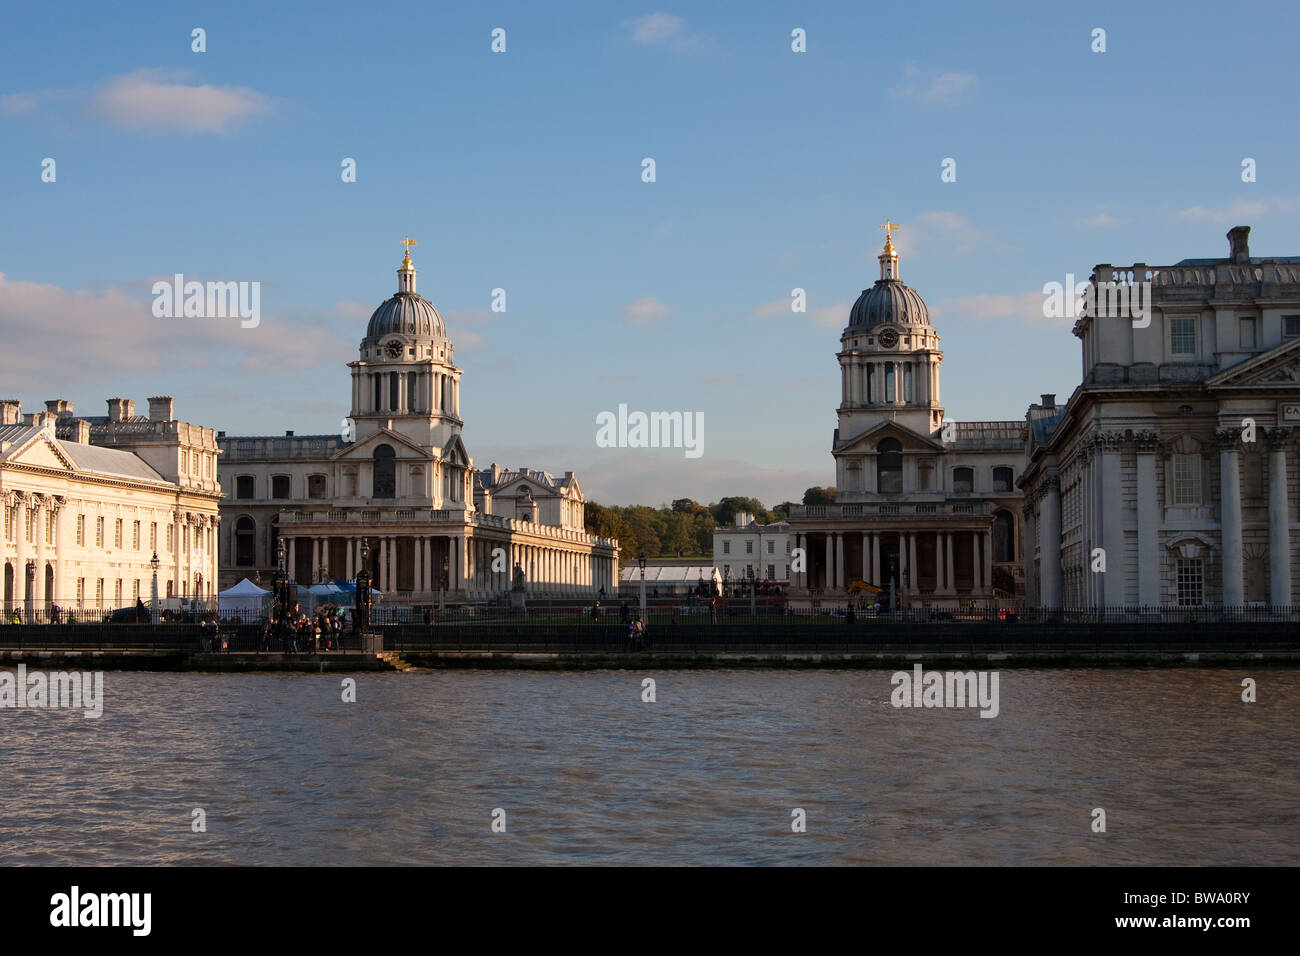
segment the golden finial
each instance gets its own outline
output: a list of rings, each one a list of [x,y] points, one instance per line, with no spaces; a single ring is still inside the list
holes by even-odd
[[[887,231],[887,239],[884,251],[887,254],[893,254],[894,250],[892,243],[892,230],[902,227],[898,224],[894,224],[888,218],[886,223],[879,227]]]
[[[404,268],[412,268],[412,263],[409,254],[409,248],[418,245],[417,241],[410,239],[409,235],[401,241],[406,248],[404,254],[404,258],[402,266]]]

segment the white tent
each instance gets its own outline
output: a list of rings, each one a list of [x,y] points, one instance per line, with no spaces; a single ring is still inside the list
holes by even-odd
[[[218,607],[221,615],[237,617],[245,621],[253,621],[263,619],[266,602],[272,592],[260,588],[245,577],[240,582],[218,595]]]
[[[299,591],[299,598],[305,612],[312,612],[320,603],[346,604],[350,596],[347,592],[332,583],[324,582]]]

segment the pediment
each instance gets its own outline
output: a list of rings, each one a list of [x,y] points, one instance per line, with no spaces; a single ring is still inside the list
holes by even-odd
[[[20,448],[9,450],[4,457],[8,462],[35,467],[54,469],[74,472],[78,470],[75,465],[58,446],[55,440],[50,437],[48,433],[41,431],[34,435]]]
[[[556,490],[530,477],[519,475],[515,477],[497,487],[493,492],[494,498],[511,497],[520,497],[526,487],[533,498],[556,496]]]
[[[881,422],[835,449],[835,454],[858,453],[875,453],[877,444],[885,438],[892,437],[900,441],[905,451],[921,449],[943,452],[944,446],[942,442],[893,421],[886,420]]]
[[[461,467],[467,468],[471,467],[472,460],[469,455],[459,434],[453,434],[442,450],[442,456],[444,460]]]
[[[1300,339],[1292,339],[1260,355],[1224,370],[1207,381],[1207,388],[1271,388],[1291,386],[1300,386]]]
[[[416,459],[431,460],[435,457],[425,448],[408,438],[390,429],[382,428],[375,433],[342,449],[333,456],[335,461],[344,462],[351,460],[373,460],[376,447],[387,444],[393,447],[398,459]]]

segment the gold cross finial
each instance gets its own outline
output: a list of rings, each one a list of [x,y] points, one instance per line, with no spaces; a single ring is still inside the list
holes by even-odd
[[[892,231],[902,227],[898,224],[896,224],[887,219],[886,223],[880,226],[880,228],[885,229],[887,233],[886,252],[893,252],[892,241]]]
[[[401,241],[403,245],[408,248],[405,249],[403,266],[409,266],[411,263],[409,252],[409,248],[418,245],[417,241],[410,239],[409,235]]]

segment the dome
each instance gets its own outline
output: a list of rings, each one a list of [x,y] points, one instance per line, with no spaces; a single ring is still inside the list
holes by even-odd
[[[920,295],[897,278],[879,279],[871,288],[864,290],[851,309],[849,324],[850,329],[866,330],[882,324],[895,325],[931,325],[928,309]]]
[[[391,333],[422,338],[448,338],[445,323],[433,304],[414,292],[399,292],[382,303],[374,312],[369,321],[366,335],[367,339],[379,339]]]

